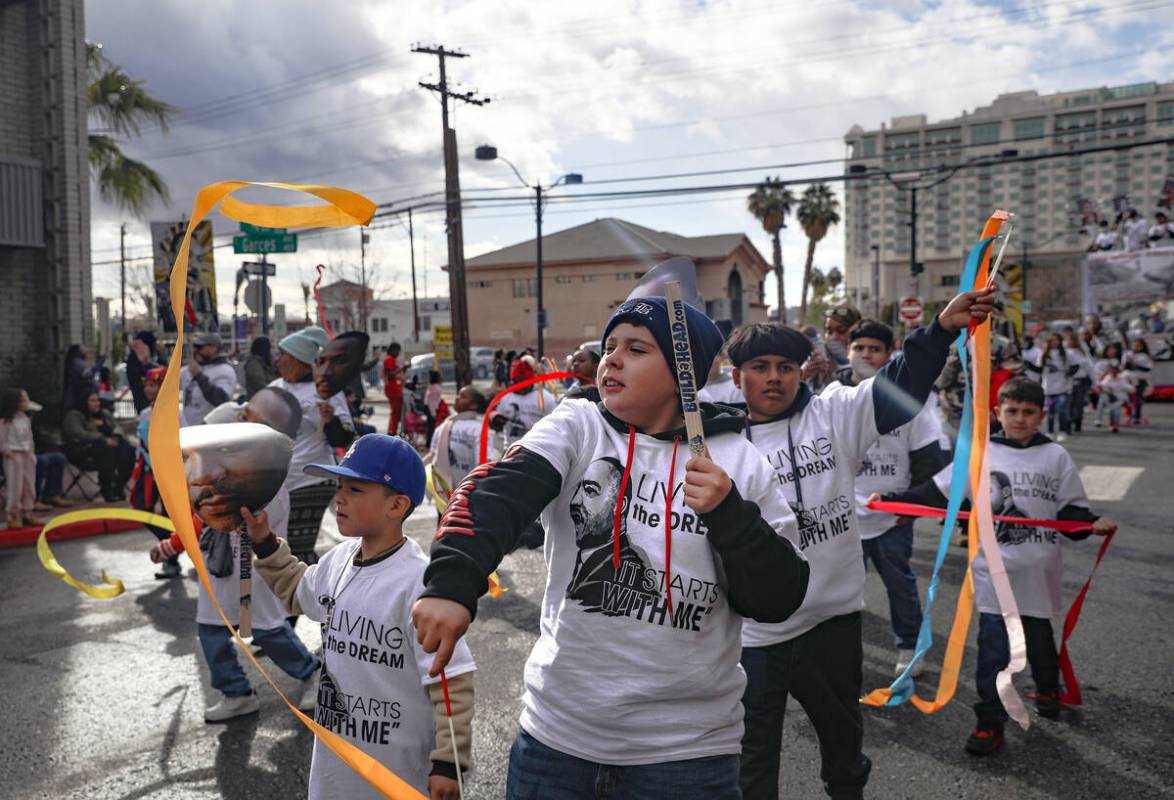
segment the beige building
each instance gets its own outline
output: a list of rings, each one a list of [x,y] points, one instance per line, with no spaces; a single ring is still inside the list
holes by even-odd
[[[545,354],[558,358],[588,340],[598,340],[610,312],[625,300],[643,274],[658,263],[673,256],[689,256],[697,266],[699,288],[711,319],[728,320],[736,326],[748,321],[766,321],[767,313],[762,284],[771,266],[743,233],[690,237],[654,230],[613,218],[607,218],[543,236],[543,301],[546,312]],[[534,239],[466,260],[470,332],[472,344],[515,349],[536,343],[536,290],[535,243]]]
[[[1126,149],[1024,162],[964,168],[936,186],[917,192],[917,259],[925,269],[916,281],[910,276],[910,194],[880,176],[847,181],[845,191],[845,286],[850,297],[860,296],[868,314],[874,310],[872,283],[876,264],[881,307],[901,297],[915,294],[928,303],[943,302],[954,294],[966,251],[976,240],[986,218],[995,207],[1014,211],[1018,217],[1009,255],[1011,263],[1024,262],[1030,314],[1045,319],[1072,315],[1079,306],[1080,264],[1094,232],[1084,226],[1078,203],[1113,220],[1119,208],[1134,207],[1151,220],[1167,179],[1174,179],[1174,143],[1133,146],[1137,143],[1174,137],[1174,83],[1148,83],[1041,95],[1031,91],[999,95],[992,103],[956,118],[931,122],[923,115],[897,117],[874,131],[855,126],[845,135],[849,151],[847,173],[883,169],[898,180],[941,165],[955,165],[977,157],[996,158],[1001,154],[1027,156],[1064,152],[1102,145],[1126,145]]]

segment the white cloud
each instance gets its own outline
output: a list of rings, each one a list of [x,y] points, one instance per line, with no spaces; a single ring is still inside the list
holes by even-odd
[[[1065,3],[1049,0],[997,7],[968,0],[936,2],[769,2],[759,0],[677,3],[664,0],[601,0],[590,5],[504,0],[435,3],[339,2],[236,3],[126,0],[87,4],[89,36],[159,96],[194,112],[166,138],[154,132],[129,148],[161,170],[173,190],[173,207],[153,209],[150,219],[179,218],[200,185],[219,178],[300,179],[342,185],[384,201],[442,190],[439,105],[416,81],[435,79],[436,59],[410,53],[411,44],[439,42],[468,51],[470,58],[449,60],[449,80],[493,98],[486,107],[455,106],[464,188],[517,186],[506,164],[473,161],[473,146],[493,142],[531,183],[580,168],[588,183],[579,192],[645,187],[651,184],[601,184],[610,178],[759,165],[754,171],[660,183],[674,185],[754,181],[769,173],[791,178],[838,173],[839,163],[783,170],[768,165],[843,157],[843,135],[853,123],[872,129],[896,114],[919,113],[943,119],[988,103],[1001,91],[1037,88],[1044,91],[1169,78],[1174,65],[1170,28],[1148,25],[1154,12],[1130,3]],[[730,196],[598,200],[579,206],[550,206],[546,223],[551,231],[611,214],[681,234],[745,231],[769,260],[770,243],[738,194]],[[358,261],[358,235],[349,233],[303,239],[304,251],[278,259],[277,300],[300,309],[299,279],[321,261]],[[465,224],[468,255],[533,236],[533,217],[529,207],[470,209]],[[400,294],[408,283],[406,234],[397,228],[373,231],[373,245]],[[443,222],[436,213],[416,215],[418,264],[426,246],[434,271],[429,290],[445,285],[436,266],[446,261]],[[119,212],[96,203],[93,230],[96,262],[117,256]],[[317,83],[295,87],[280,102],[251,104],[248,97],[367,55],[364,69],[336,70]],[[793,222],[784,241],[790,298],[797,298],[806,241]],[[816,262],[825,268],[843,263],[842,227],[836,226],[818,248]],[[230,298],[236,257],[218,250],[220,292]],[[96,294],[117,292],[117,267],[95,266]],[[236,113],[210,117],[208,101],[241,94]],[[132,222],[127,247],[136,255],[149,246],[145,224]],[[220,218],[215,229],[225,235],[236,227]]]

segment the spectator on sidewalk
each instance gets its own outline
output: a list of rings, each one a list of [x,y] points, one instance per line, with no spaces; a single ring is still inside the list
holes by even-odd
[[[140,413],[150,404],[146,397],[144,386],[144,380],[147,372],[160,365],[155,361],[157,343],[155,335],[150,331],[139,331],[133,340],[125,362],[127,384],[132,396],[136,414]]]
[[[102,409],[97,391],[91,391],[84,399],[82,405],[69,411],[63,421],[63,434],[66,456],[70,462],[82,469],[96,469],[99,474],[99,484],[102,495],[108,503],[126,499],[125,488],[134,466],[134,450],[118,429],[110,413]]]
[[[246,399],[250,399],[261,389],[277,378],[277,371],[273,362],[270,339],[264,335],[254,338],[250,346],[250,353],[244,361],[243,367],[245,382]]]

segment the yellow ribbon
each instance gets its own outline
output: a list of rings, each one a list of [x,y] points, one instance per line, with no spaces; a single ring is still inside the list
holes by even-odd
[[[55,529],[79,522],[105,520],[122,520],[139,522],[156,526],[169,530],[175,530],[168,518],[148,512],[128,509],[113,509],[102,508],[69,512],[56,516],[44,526],[38,537],[36,547],[38,557],[45,569],[69,585],[96,599],[111,599],[125,592],[123,581],[110,577],[103,569],[100,580],[107,585],[105,587],[84,583],[72,577],[56,559],[52,553],[48,543],[47,535]]]

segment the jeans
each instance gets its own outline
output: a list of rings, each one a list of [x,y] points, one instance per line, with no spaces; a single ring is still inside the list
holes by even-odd
[[[210,674],[212,686],[228,697],[237,697],[251,694],[252,688],[236,656],[236,644],[230,632],[221,625],[210,625],[198,623],[198,633],[200,642]],[[287,623],[280,627],[271,629],[253,628],[253,642],[260,645],[270,659],[289,675],[300,680],[306,680],[320,668],[320,661],[309,652]]]
[[[1008,716],[999,698],[996,686],[996,676],[1010,662],[1009,641],[1003,618],[999,614],[981,613],[979,621],[976,687],[980,700],[973,706],[979,722],[1000,722],[1008,720]],[[1059,660],[1050,619],[1022,616],[1028,661],[1038,693],[1057,691],[1059,687]]]
[[[1132,412],[1132,421],[1136,423],[1140,423],[1142,416],[1142,407],[1144,403],[1144,395],[1149,386],[1148,381],[1140,380],[1137,383],[1135,392],[1132,399],[1133,403]]]
[[[1070,403],[1070,393],[1064,393],[1046,396],[1047,426],[1048,435],[1055,433],[1055,424],[1058,419],[1060,432],[1066,434],[1070,433],[1069,407]]]
[[[913,544],[913,523],[906,523],[892,527],[878,537],[862,540],[865,566],[872,560],[886,588],[889,601],[891,622],[896,638],[896,645],[899,649],[910,650],[915,649],[922,620],[922,612],[920,604],[916,578],[910,567]]]
[[[738,758],[736,754],[722,755],[644,765],[622,766],[603,765],[578,758],[546,746],[523,730],[519,731],[510,752],[506,794],[507,800],[660,800],[665,797],[674,800],[740,800],[742,795],[738,787]]]
[[[1070,399],[1069,414],[1072,429],[1076,432],[1081,432],[1084,413],[1088,400],[1089,391],[1092,381],[1088,378],[1078,378],[1073,380],[1073,387]]]
[[[65,455],[58,452],[36,454],[36,467],[35,490],[37,498],[47,500],[61,496],[63,489],[63,478],[66,461]]]
[[[807,714],[818,737],[822,762],[821,775],[827,795],[838,800],[862,798],[872,764],[862,751],[863,727],[860,700],[862,681],[862,629],[860,611],[828,619],[793,640],[764,647],[743,647],[741,662],[748,679],[743,701],[745,712],[745,732],[742,744],[740,783],[746,800],[776,800],[778,792],[782,731],[788,695],[793,695]]]

